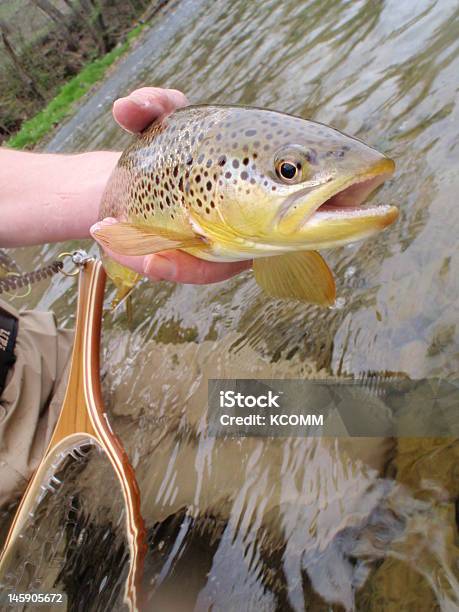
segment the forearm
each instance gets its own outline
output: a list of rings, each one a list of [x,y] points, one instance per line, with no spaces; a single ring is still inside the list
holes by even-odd
[[[118,152],[93,152],[75,155],[60,155],[36,153],[26,153],[0,148],[0,247],[22,246],[89,237],[89,227],[97,220],[100,202],[107,181],[120,155]]]

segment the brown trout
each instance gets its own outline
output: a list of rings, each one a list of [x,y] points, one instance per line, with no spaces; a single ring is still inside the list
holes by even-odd
[[[130,255],[143,255],[173,249],[180,249],[205,260],[222,261],[254,260],[253,267],[256,281],[271,296],[325,305],[331,305],[335,299],[335,285],[332,273],[316,250],[343,245],[375,234],[393,222],[398,216],[397,208],[387,205],[363,206],[364,200],[395,170],[394,162],[362,142],[325,125],[286,114],[264,109],[229,106],[188,106],[154,123],[132,142],[123,153],[108,183],[101,205],[100,218],[114,217],[121,222],[96,230],[95,235],[101,244],[115,252]],[[138,275],[104,256],[106,271],[118,288],[118,300],[127,295],[139,279]]]

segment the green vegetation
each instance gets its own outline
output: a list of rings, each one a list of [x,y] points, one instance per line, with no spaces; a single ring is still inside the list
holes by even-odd
[[[75,102],[88,92],[94,84],[103,79],[108,68],[129,49],[132,41],[137,37],[144,26],[140,24],[128,34],[125,42],[113,49],[102,57],[87,63],[81,71],[61,88],[56,96],[39,112],[33,117],[23,123],[19,131],[5,142],[10,147],[21,149],[34,146],[51,130],[61,121],[73,112]]]

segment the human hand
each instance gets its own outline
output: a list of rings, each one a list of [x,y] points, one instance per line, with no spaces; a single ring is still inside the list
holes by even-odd
[[[225,280],[252,266],[250,261],[223,263],[210,262],[199,259],[181,251],[167,251],[157,254],[142,256],[124,256],[106,249],[106,253],[117,262],[145,276],[154,281],[163,280],[194,284],[207,284]],[[115,119],[121,127],[131,132],[139,132],[155,120],[188,103],[186,97],[179,90],[145,87],[134,91],[129,96],[116,100],[113,107],[113,114]],[[91,233],[94,238],[94,231],[99,228],[103,222],[99,222],[91,227]],[[114,223],[111,218],[107,223]]]

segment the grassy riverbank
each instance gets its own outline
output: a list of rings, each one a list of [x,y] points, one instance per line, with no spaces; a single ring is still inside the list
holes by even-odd
[[[76,102],[83,96],[97,83],[103,79],[108,69],[112,64],[129,50],[133,41],[140,33],[145,26],[139,25],[129,32],[124,43],[120,44],[103,56],[87,63],[80,72],[64,85],[60,89],[58,93],[44,108],[33,117],[23,123],[19,131],[6,141],[6,145],[13,148],[21,149],[32,148],[60,122],[73,113]]]

